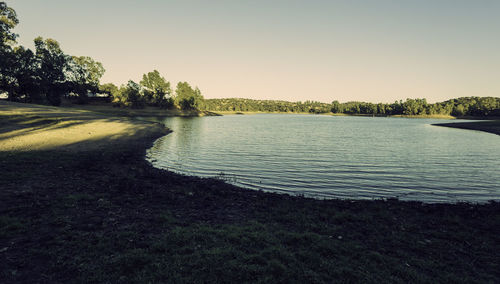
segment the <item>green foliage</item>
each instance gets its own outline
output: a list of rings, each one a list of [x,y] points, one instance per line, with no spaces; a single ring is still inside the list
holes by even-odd
[[[156,70],[143,75],[143,79],[139,82],[143,87],[144,97],[147,103],[151,105],[158,106],[166,108],[173,106],[173,101],[171,97],[171,91],[170,82],[166,81],[166,79],[160,75],[160,73]]]
[[[118,89],[112,84],[101,85],[100,91],[113,95],[113,103],[123,106],[131,106],[137,108],[144,107],[145,105],[156,106],[164,108],[170,108],[176,106],[184,110],[200,109],[203,105],[204,100],[199,89],[197,87],[194,89],[186,82],[180,82],[177,84],[175,99],[171,95],[170,82],[166,81],[156,69],[155,71],[144,74],[140,84],[138,84],[130,80],[126,86],[122,86]]]
[[[116,97],[118,94],[119,90],[117,86],[112,83],[107,83],[99,86],[99,92],[102,93],[108,94],[108,97],[112,99]]]
[[[36,102],[40,101],[38,82],[39,78],[37,74],[38,69],[38,61],[33,52],[21,46],[14,48],[11,54],[13,60],[10,66],[10,84],[4,89],[8,92],[9,100],[26,101],[28,100]]]
[[[100,62],[95,61],[91,58],[86,56],[82,56],[78,57],[74,55],[72,58],[74,63],[78,66],[77,71],[75,75],[78,75],[77,79],[79,79],[82,83],[90,86],[95,87],[99,84],[100,79],[104,73],[105,70]]]
[[[197,87],[194,89],[186,82],[179,82],[176,89],[175,94],[176,92],[175,102],[177,106],[184,110],[193,109],[199,109],[202,105],[204,100],[201,94],[201,92]]]
[[[54,105],[59,105],[61,101],[61,97],[71,92],[78,94],[81,100],[85,101],[88,92],[94,92],[98,91],[99,81],[105,71],[101,63],[95,61],[89,57],[82,57],[70,56],[64,53],[56,40],[38,37],[34,40],[35,44],[35,52],[21,46],[13,48],[9,55],[11,59],[9,69],[2,74],[2,78],[10,78],[2,81],[8,82],[7,87],[1,88],[8,93],[9,99],[14,101],[35,102],[42,102],[47,101]]]
[[[351,101],[353,102],[340,103],[336,100],[329,104],[308,101],[304,102],[292,102],[269,100],[257,100],[233,98],[225,99],[207,99],[204,103],[206,110],[213,111],[239,111],[262,112],[297,112],[320,113],[326,113],[362,115],[406,115],[410,116],[427,115],[452,115],[460,117],[465,116],[500,116],[500,98],[488,97],[466,97],[433,104],[427,103],[426,99],[408,99],[405,101],[397,101],[391,104],[362,102]]]
[[[339,113],[343,112],[341,110],[340,103],[336,100],[332,102],[331,112],[334,113]]]
[[[34,40],[36,52],[36,56],[39,61],[39,68],[37,73],[40,78],[39,85],[41,91],[45,94],[48,101],[53,105],[59,105],[61,102],[61,97],[67,89],[65,72],[70,68],[68,64],[70,59],[61,49],[59,43],[55,40],[50,38],[45,40],[41,37],[38,37]]]
[[[424,99],[407,99],[405,102],[401,101],[390,104],[376,104],[361,102],[349,102],[340,104],[336,101],[332,102],[332,113],[358,114],[389,115],[407,115],[411,116],[426,115],[451,115],[459,117],[468,116],[496,116],[500,115],[500,98],[486,97],[463,97],[438,103],[430,104]]]
[[[204,106],[206,110],[213,111],[239,111],[262,112],[286,112],[305,113],[303,112],[312,113],[328,113],[331,109],[331,105],[324,103],[312,101],[300,102],[292,102],[272,100],[259,100],[235,98],[229,98],[225,99],[208,99],[204,101]]]
[[[467,97],[463,98],[460,98],[447,101],[452,107],[454,112],[459,112],[463,111],[465,115],[474,116],[500,116],[500,98],[492,97]]]
[[[4,91],[9,91],[14,80],[13,75],[15,61],[15,57],[12,51],[12,46],[15,42],[17,35],[11,31],[18,23],[16,12],[12,8],[8,7],[6,3],[2,1],[0,4],[0,93]]]
[[[97,92],[99,89],[99,82],[101,78],[105,71],[104,67],[101,63],[96,61],[89,57],[85,56],[72,56],[68,61],[68,69],[66,75],[72,91],[78,95],[81,102],[85,102],[88,97],[88,92]]]
[[[26,228],[25,224],[20,219],[7,216],[3,215],[0,215],[0,238],[3,238],[16,233],[24,231]]]
[[[11,31],[19,22],[15,10],[10,7],[8,7],[6,3],[2,1],[0,4],[0,46],[9,45],[15,43],[17,35]]]
[[[7,6],[5,2],[0,2],[0,92],[7,92],[9,99],[13,101],[34,102],[38,103],[47,102],[58,106],[61,102],[61,97],[70,93],[76,93],[82,101],[86,100],[88,91],[93,92],[98,91],[99,81],[105,71],[102,64],[89,57],[70,56],[64,53],[56,40],[39,37],[34,38],[35,52],[21,46],[13,47],[17,35],[10,30],[18,24],[17,15],[13,9]]]
[[[113,102],[126,106],[131,106],[135,108],[139,108],[144,106],[144,102],[143,97],[141,93],[141,86],[133,81],[129,80],[126,86],[121,86],[116,95]]]

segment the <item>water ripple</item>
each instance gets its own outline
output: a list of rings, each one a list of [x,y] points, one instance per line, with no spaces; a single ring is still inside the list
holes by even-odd
[[[426,119],[335,117],[295,115],[254,115],[250,116],[227,116],[215,118],[168,118],[163,122],[175,132],[157,140],[148,153],[148,158],[154,166],[189,175],[222,178],[228,182],[252,189],[304,195],[320,198],[349,198],[366,199],[396,197],[407,200],[419,200],[427,202],[449,202],[462,201],[483,202],[489,200],[500,200],[500,137],[485,133],[435,127],[428,125],[437,121]]]

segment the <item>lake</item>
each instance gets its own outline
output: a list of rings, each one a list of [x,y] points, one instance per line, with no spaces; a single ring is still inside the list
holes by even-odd
[[[147,159],[156,167],[183,174],[207,177],[219,177],[230,183],[252,189],[286,193],[321,198],[339,198],[370,199],[395,197],[404,200],[418,200],[426,202],[451,202],[462,201],[481,202],[500,199],[500,136],[483,132],[431,126],[444,120],[428,119],[278,114],[259,114],[255,115],[229,115],[216,117],[166,118],[161,121],[174,132],[157,140],[147,154]]]

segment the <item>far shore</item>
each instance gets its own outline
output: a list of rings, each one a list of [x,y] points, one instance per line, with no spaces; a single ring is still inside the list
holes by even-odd
[[[405,118],[428,119],[459,120],[461,119],[472,120],[500,120],[500,117],[479,117],[469,116],[457,117],[449,115],[434,114],[430,115],[383,115],[379,114],[375,115],[365,114],[327,113],[295,112],[277,112],[255,111],[218,111],[196,110],[164,109],[153,106],[146,106],[142,108],[138,108],[114,106],[110,103],[96,102],[98,103],[76,104],[72,103],[68,100],[63,100],[63,104],[59,107],[66,109],[70,109],[78,111],[89,111],[99,113],[106,116],[123,117],[195,117],[212,116],[235,115],[275,114],[289,114],[312,115],[341,116],[377,117],[388,117]],[[9,104],[17,104],[4,100],[0,100],[0,103]],[[21,104],[23,105],[44,106],[33,104]]]
[[[333,113],[321,113],[299,112],[270,112],[248,111],[215,111],[213,112],[222,115],[243,115],[266,114],[291,114],[312,115],[316,115],[339,116],[348,116],[371,117],[390,117],[413,118],[422,118],[445,119],[449,120],[454,119],[463,119],[452,116],[448,115],[385,115],[355,114]],[[470,118],[463,118],[468,119]]]

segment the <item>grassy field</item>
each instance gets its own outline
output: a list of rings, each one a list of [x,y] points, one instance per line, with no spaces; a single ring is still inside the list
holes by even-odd
[[[119,119],[80,109],[59,108],[33,105],[24,105],[0,102],[0,151],[26,151],[60,149],[65,151],[92,150],[105,150],[122,140],[132,139],[136,136],[145,135],[151,135],[157,132],[167,132],[162,125],[124,118]],[[106,143],[97,141],[108,141]]]
[[[0,157],[0,278],[2,283],[28,283],[107,282],[111,283],[186,282],[264,282],[329,283],[333,282],[452,283],[500,283],[500,204],[496,202],[484,204],[426,204],[393,200],[358,201],[352,200],[319,200],[247,190],[226,184],[223,180],[188,177],[153,168],[143,158],[146,149],[151,146],[154,139],[168,132],[161,125],[128,119],[117,119],[87,111],[0,103]],[[50,138],[59,131],[76,131],[63,144]],[[30,142],[31,147],[3,147],[14,138],[20,139],[17,145]],[[96,134],[81,133],[77,128],[92,125]],[[110,135],[102,134],[115,129],[114,122],[123,126]],[[33,131],[49,135],[36,136]]]

